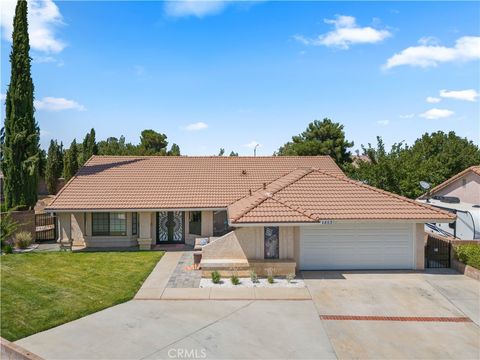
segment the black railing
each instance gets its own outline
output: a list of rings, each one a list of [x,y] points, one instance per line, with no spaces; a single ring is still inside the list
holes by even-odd
[[[450,268],[451,248],[451,243],[446,239],[442,239],[433,235],[428,234],[425,249],[425,268]]]

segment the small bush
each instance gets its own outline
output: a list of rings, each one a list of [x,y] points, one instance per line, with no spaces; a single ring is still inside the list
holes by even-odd
[[[239,280],[238,276],[234,275],[233,274],[230,278],[232,284],[234,285],[238,285],[240,284],[240,280]]]
[[[287,282],[290,283],[295,279],[296,275],[295,273],[289,273],[286,277]]]
[[[7,244],[3,246],[2,251],[6,254],[12,254],[13,252],[13,247],[9,244]]]
[[[464,245],[456,245],[455,250],[456,256],[458,260],[467,265],[480,269],[480,245],[476,244],[466,244]]]
[[[251,270],[250,273],[250,278],[253,284],[254,283],[258,283],[258,276],[254,270]]]
[[[31,245],[32,241],[32,234],[29,232],[23,231],[19,231],[21,232],[16,233],[14,237],[14,243],[16,248],[21,249],[25,249],[29,247]]]
[[[273,284],[275,281],[273,276],[269,276],[268,275],[267,280],[269,284]]]
[[[219,272],[217,271],[213,271],[211,274],[212,281],[214,284],[218,284],[220,281],[221,280],[221,276]]]

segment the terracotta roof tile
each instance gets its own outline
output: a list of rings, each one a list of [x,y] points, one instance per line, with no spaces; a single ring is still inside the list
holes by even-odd
[[[317,169],[298,169],[287,175],[283,179],[278,179],[250,196],[237,201],[229,206],[228,210],[230,222],[234,224],[251,223],[277,223],[293,221],[304,222],[318,222],[324,220],[420,220],[424,221],[433,220],[454,220],[455,216],[447,212],[352,180],[345,177],[333,175]]]
[[[346,176],[329,156],[299,157],[173,157],[164,156],[150,157],[93,156],[63,188],[47,208],[50,211],[99,209],[103,210],[126,209],[179,209],[202,208],[225,208],[231,203],[262,187],[264,183],[269,183],[288,174],[293,170],[303,167],[315,167],[339,176]]]

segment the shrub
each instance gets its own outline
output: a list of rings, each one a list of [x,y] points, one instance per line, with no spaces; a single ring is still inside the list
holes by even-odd
[[[6,213],[1,215],[0,222],[0,239],[2,243],[2,245],[9,239],[16,230],[18,226],[17,222],[13,220],[10,213]]]
[[[273,284],[275,281],[273,276],[269,276],[268,275],[267,280],[269,284]]]
[[[220,273],[217,271],[213,271],[211,274],[212,281],[215,285],[216,284],[220,283],[221,277]]]
[[[480,244],[466,244],[464,245],[456,245],[455,250],[456,256],[458,260],[467,265],[480,269]]]
[[[234,285],[238,285],[240,284],[240,280],[239,280],[238,276],[234,275],[233,274],[230,278],[232,284]]]
[[[9,254],[13,253],[13,247],[9,244],[7,244],[3,246],[2,250],[5,254]]]
[[[288,283],[290,283],[295,279],[296,275],[295,273],[289,273],[286,277]]]
[[[254,283],[258,283],[258,276],[254,270],[251,270],[250,273],[250,278],[253,284]]]
[[[29,247],[32,242],[32,234],[29,232],[23,231],[19,231],[21,232],[16,233],[14,237],[14,241],[15,247],[21,249],[25,249]]]
[[[266,269],[267,275],[267,279],[268,283],[273,284],[274,282],[274,276],[273,278],[274,272],[274,268],[268,268]]]

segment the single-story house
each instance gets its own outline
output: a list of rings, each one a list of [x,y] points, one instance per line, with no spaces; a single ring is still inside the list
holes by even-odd
[[[348,178],[329,156],[292,157],[167,157],[93,156],[61,190],[46,210],[57,214],[59,221],[59,241],[73,241],[75,245],[90,247],[124,247],[179,243],[193,244],[196,237],[213,237],[212,241],[202,249],[202,269],[208,269],[242,268],[254,267],[260,275],[268,267],[275,268],[278,273],[285,273],[293,270],[348,269],[424,269],[424,222],[453,222],[455,215],[367,185]]]

